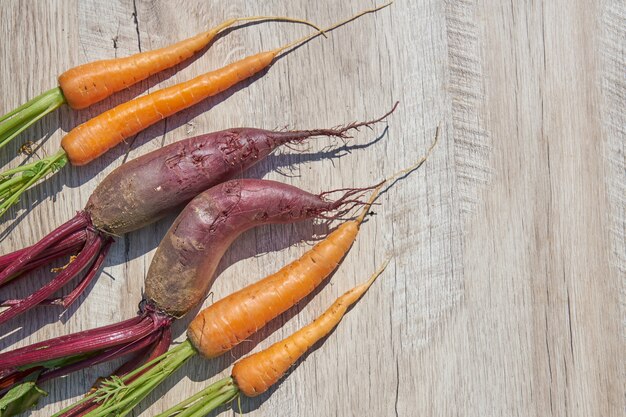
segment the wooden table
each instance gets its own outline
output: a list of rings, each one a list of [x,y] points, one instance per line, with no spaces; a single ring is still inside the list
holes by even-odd
[[[426,164],[384,196],[351,252],[328,285],[226,357],[211,361],[195,358],[141,404],[139,414],[147,416],[169,407],[229,371],[233,359],[271,344],[313,319],[341,292],[366,278],[389,252],[394,255],[391,266],[321,347],[309,355],[273,393],[241,403],[247,416],[621,416],[625,409],[626,248],[625,73],[626,5],[618,0],[487,1],[465,0],[399,0],[388,9],[360,19],[310,43],[280,60],[262,77],[152,127],[87,167],[66,169],[32,191],[2,223],[1,253],[32,243],[81,209],[97,183],[125,160],[195,134],[236,126],[312,128],[377,117],[399,99],[400,109],[388,119],[388,133],[379,141],[335,159],[318,154],[330,143],[322,139],[299,154],[289,150],[249,171],[246,175],[280,180],[313,191],[370,184],[419,158],[431,142],[437,125],[442,124],[441,141]],[[264,14],[299,16],[325,25],[374,4],[370,1],[280,1],[252,3],[244,1],[3,0],[0,9],[2,114],[56,84],[56,75],[73,65],[158,48],[201,31],[229,17]],[[1,331],[3,349],[132,317],[141,298],[142,282],[156,246],[172,221],[171,217],[117,240],[97,283],[56,323],[60,311],[41,307]],[[3,164],[25,140],[45,138],[38,155],[53,153],[65,131],[111,107],[140,94],[180,82],[254,52],[278,46],[310,31],[308,27],[274,22],[233,31],[189,63],[156,76],[85,111],[60,110],[36,125],[3,152]],[[218,278],[205,305],[273,271],[305,251],[317,227],[306,225],[258,228],[238,239],[222,261]],[[31,416],[49,415],[83,394],[97,376],[107,374],[113,364],[79,372],[45,387],[51,394]],[[357,133],[349,145],[363,145],[375,140],[385,130],[383,125]],[[13,297],[34,283],[25,283],[2,293]],[[174,327],[181,340],[189,316]]]

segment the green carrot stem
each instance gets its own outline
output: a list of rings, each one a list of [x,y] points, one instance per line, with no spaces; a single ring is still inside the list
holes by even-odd
[[[24,109],[29,107],[39,100],[41,100],[42,97],[47,95],[51,93],[53,91],[61,88],[57,87],[43,93],[36,97],[23,104],[12,111],[0,117],[0,122],[1,122],[9,118],[15,114],[16,114]]]
[[[0,118],[0,148],[4,146],[26,129],[46,115],[59,107],[66,102],[65,98],[60,88],[56,87],[44,93]]]
[[[234,385],[231,387],[226,387],[220,391],[221,394],[203,404],[203,406],[194,412],[190,414],[183,413],[179,416],[184,417],[203,417],[212,411],[221,406],[227,404],[236,398],[238,394],[238,390]]]
[[[11,189],[15,189],[15,186],[19,184],[23,184],[25,182],[25,178],[22,176],[14,176],[5,181],[0,182],[0,195],[6,191],[10,191]]]
[[[33,168],[36,164],[40,162],[40,160],[35,161],[37,162],[33,162],[28,164],[24,164],[14,168],[7,170],[4,171],[0,173],[0,181],[4,181],[7,177],[11,177],[17,173],[27,171],[33,169]]]
[[[11,206],[17,202],[22,194],[40,180],[49,174],[56,172],[68,162],[67,154],[61,149],[59,152],[51,156],[42,159],[33,163],[25,165],[18,170],[10,170],[0,175],[0,190],[7,190],[4,184],[13,182],[12,174],[21,172],[20,181],[12,183],[10,188],[12,192],[8,194],[2,193],[2,199],[0,199],[0,216],[2,216]],[[19,188],[13,188],[19,183]]]
[[[228,391],[235,390],[235,394],[238,393],[238,389],[234,384],[233,378],[229,376],[220,380],[215,382],[199,392],[158,415],[155,417],[169,417],[173,416],[180,417],[188,415],[199,410],[208,402],[223,394],[224,394],[224,389]]]
[[[101,383],[100,387],[93,393],[78,402],[54,415],[58,416],[69,411],[78,405],[88,401],[101,403],[97,408],[89,412],[86,416],[93,417],[115,416],[122,417],[126,415],[154,389],[170,375],[178,369],[190,358],[198,352],[189,341],[185,341],[162,355],[123,377],[112,377]]]

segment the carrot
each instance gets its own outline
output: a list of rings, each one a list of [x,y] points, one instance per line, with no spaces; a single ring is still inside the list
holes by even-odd
[[[276,273],[229,296],[206,308],[193,320],[188,329],[186,341],[140,369],[143,374],[136,378],[133,372],[126,378],[114,378],[108,381],[92,395],[58,414],[66,417],[82,415],[80,411],[87,407],[91,410],[86,416],[101,417],[112,415],[124,416],[147,395],[172,373],[178,369],[191,357],[198,353],[208,358],[213,358],[228,351],[309,294],[332,272],[354,242],[359,228],[369,209],[385,184],[394,184],[396,179],[407,175],[421,166],[437,143],[439,129],[427,154],[411,167],[395,174],[378,185],[357,219],[345,222],[321,242],[301,257]],[[174,297],[167,292],[168,287],[160,286],[164,298]],[[192,252],[188,262],[195,263],[195,257]],[[184,274],[176,271],[177,281]],[[102,403],[94,409],[95,403]]]
[[[195,348],[205,357],[213,358],[227,352],[298,302],[321,284],[336,268],[356,239],[361,224],[377,192],[375,192],[357,220],[346,221],[300,258],[271,275],[224,298],[200,312],[189,325],[187,333],[188,338]]]
[[[275,16],[255,16],[229,19],[207,31],[169,46],[155,50],[139,53],[128,57],[96,61],[75,67],[61,74],[58,79],[60,87],[67,102],[73,109],[83,109],[104,99],[116,92],[123,90],[136,83],[164,70],[172,67],[188,59],[209,45],[214,38],[223,31],[236,23],[269,20],[303,23],[319,30],[317,26],[305,20],[287,17]]]
[[[212,410],[233,400],[241,393],[249,397],[260,395],[280,380],[291,366],[317,342],[330,333],[342,319],[349,307],[356,303],[384,270],[390,260],[387,260],[366,282],[353,288],[341,296],[321,315],[313,322],[286,338],[264,350],[237,361],[232,369],[231,376],[218,381],[191,397],[157,416],[158,417],[199,417],[207,415]],[[156,380],[161,379],[163,373],[170,373],[171,366],[179,367],[193,352],[192,346],[187,341],[162,356],[161,361],[157,359],[122,378],[105,381],[96,392],[78,403],[79,407],[96,399],[103,404],[84,415],[89,417],[124,416],[150,392],[147,388],[153,389]],[[54,417],[73,417],[78,415],[73,412],[74,405],[54,415]],[[143,372],[143,376],[133,379],[135,375]],[[174,358],[179,361],[173,365]]]
[[[317,342],[330,333],[333,328],[339,323],[349,307],[353,305],[367,290],[378,276],[383,272],[389,261],[388,259],[366,282],[350,290],[341,296],[319,317],[315,321],[294,333],[289,337],[277,343],[262,351],[249,356],[237,362],[232,369],[232,376],[235,383],[241,392],[250,397],[257,396],[265,392],[280,379],[295,362],[309,349]]]
[[[0,325],[40,304],[56,305],[66,308],[75,302],[92,279],[105,257],[113,236],[120,236],[156,221],[207,189],[233,177],[267,157],[279,146],[300,143],[314,136],[331,136],[346,139],[349,131],[376,123],[395,110],[397,103],[392,110],[377,120],[355,123],[336,128],[293,131],[272,131],[249,128],[236,128],[186,139],[149,153],[120,166],[105,178],[92,194],[85,208],[72,219],[55,230],[32,247],[0,256],[0,287],[28,271],[70,254],[77,254],[72,262],[47,284],[23,300],[0,300],[0,307],[9,307],[0,313]],[[58,299],[50,299],[54,293],[78,277],[82,272],[85,278],[67,295]]]
[[[209,97],[219,93],[265,69],[281,54],[318,36],[345,24],[365,14],[371,13],[389,5],[389,3],[376,8],[363,11],[347,19],[322,30],[275,49],[253,55],[214,71],[204,74],[186,82],[145,95],[118,106],[76,127],[63,138],[61,144],[62,148],[59,152],[36,163],[25,165],[13,170],[0,174],[0,216],[17,201],[19,196],[42,178],[60,169],[69,161],[74,165],[84,165],[94,160],[125,139],[138,133],[157,122],[189,107]],[[15,175],[30,169],[28,175]]]
[[[55,110],[65,103],[77,110],[86,108],[157,73],[174,66],[186,60],[209,45],[216,36],[236,23],[267,20],[287,21],[303,23],[318,29],[315,25],[304,20],[277,16],[256,16],[250,17],[229,19],[209,30],[177,43],[160,49],[143,52],[126,57],[97,61],[77,66],[66,71],[58,77],[59,86],[44,93],[5,115],[0,118],[0,148],[47,114]]]

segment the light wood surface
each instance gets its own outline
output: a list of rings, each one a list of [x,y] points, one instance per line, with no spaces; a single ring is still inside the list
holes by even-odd
[[[87,167],[65,169],[31,192],[0,226],[2,253],[31,244],[82,208],[98,182],[123,161],[188,136],[235,126],[313,128],[376,117],[400,99],[400,109],[388,119],[388,132],[379,142],[336,159],[318,155],[329,142],[314,142],[300,154],[290,151],[260,164],[245,175],[281,180],[311,191],[370,184],[419,158],[431,142],[438,123],[443,128],[440,143],[426,165],[386,194],[343,265],[323,289],[228,356],[210,362],[195,358],[143,402],[136,415],[149,416],[177,402],[229,371],[233,359],[252,349],[265,347],[310,321],[346,289],[366,278],[389,252],[395,255],[392,264],[329,338],[268,395],[241,403],[246,416],[622,416],[626,409],[626,228],[625,75],[626,4],[619,0],[490,1],[466,0],[398,0],[390,8],[360,19],[310,43],[280,60],[262,77],[152,127]],[[374,4],[370,1],[214,1],[66,0],[32,1],[3,0],[0,6],[0,77],[2,114],[56,84],[56,76],[69,67],[92,60],[126,55],[163,46],[198,32],[229,17],[262,14],[292,15],[327,24]],[[118,239],[95,285],[56,323],[60,311],[40,307],[0,331],[3,349],[132,317],[141,298],[142,282],[155,248],[173,217]],[[158,75],[83,112],[63,109],[39,123],[6,150],[12,156],[24,140],[47,137],[38,154],[54,153],[64,132],[90,117],[146,91],[180,82],[254,52],[274,47],[309,32],[307,27],[281,23],[255,25],[231,32],[190,63]],[[262,227],[238,238],[225,258],[206,304],[273,271],[307,250],[315,225]],[[97,377],[113,369],[111,364],[80,372],[44,386],[51,393],[31,415],[47,416],[79,397]],[[355,134],[354,144],[370,143],[384,131],[384,125]],[[4,290],[2,298],[16,296],[33,282]],[[176,335],[182,335],[189,316],[175,326]],[[38,202],[28,213],[24,209],[28,202]]]

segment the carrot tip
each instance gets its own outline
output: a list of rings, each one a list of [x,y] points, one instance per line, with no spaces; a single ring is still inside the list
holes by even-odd
[[[386,7],[392,4],[394,0],[376,7],[364,10],[342,21],[335,23],[330,26],[323,29],[319,29],[317,33],[314,33],[303,37],[297,40],[282,46],[272,51],[277,55],[282,52],[297,46],[303,44],[316,37],[321,35],[326,37],[326,32],[329,32],[354,20],[366,14],[373,13]]]
[[[313,28],[320,32],[322,35],[326,36],[321,28],[315,24],[305,19],[301,19],[284,16],[251,16],[249,17],[235,18],[227,20],[217,26],[213,29],[218,33],[223,30],[231,26],[236,23],[244,22],[267,21],[278,21],[298,23],[304,24]]]

